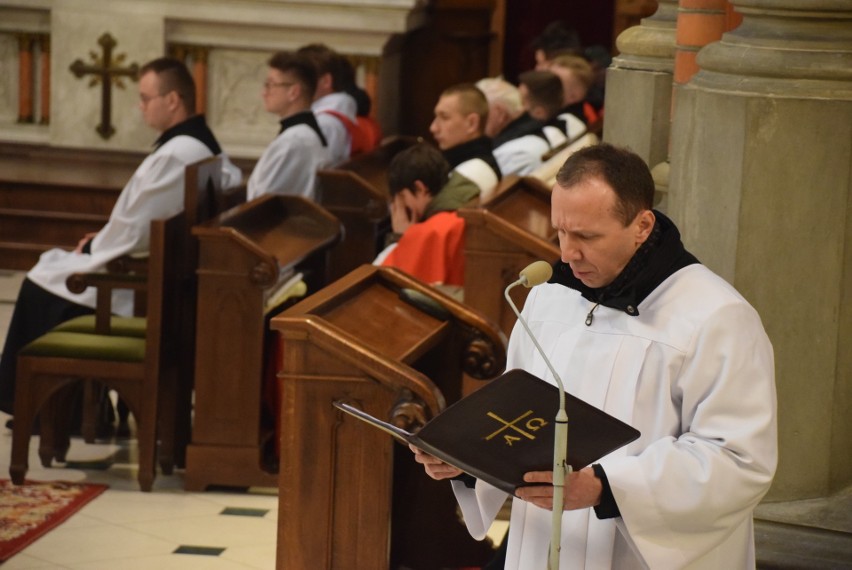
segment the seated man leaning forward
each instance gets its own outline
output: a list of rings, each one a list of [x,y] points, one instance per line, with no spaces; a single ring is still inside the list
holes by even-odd
[[[481,79],[476,85],[485,95],[489,105],[488,119],[484,133],[491,138],[493,143],[493,153],[503,175],[515,174],[521,176],[528,175],[542,164],[542,156],[550,150],[549,141],[543,130],[543,124],[525,112],[519,89],[510,83],[499,77]]]
[[[102,271],[110,260],[122,255],[147,251],[149,244],[150,221],[172,216],[183,209],[185,168],[192,163],[217,155],[223,156],[223,187],[230,187],[240,183],[241,173],[224,155],[202,116],[195,113],[195,88],[193,80],[183,63],[169,58],[159,58],[141,67],[138,86],[142,116],[147,125],[161,133],[155,144],[155,150],[142,162],[120,194],[107,223],[99,232],[83,238],[75,251],[52,249],[42,254],[38,262],[29,272],[20,289],[0,361],[0,410],[11,413],[13,408],[17,355],[20,349],[55,326],[76,316],[92,312],[96,302],[95,288],[89,288],[80,294],[70,293],[65,280],[73,273]],[[128,316],[132,313],[132,291],[122,290],[113,292],[112,311],[117,314]]]
[[[448,185],[466,189],[471,199],[479,195],[482,201],[488,199],[503,175],[492,152],[492,141],[484,134],[488,118],[488,103],[483,93],[474,84],[459,84],[446,89],[441,95],[434,111],[434,118],[429,130],[452,168]]]
[[[648,168],[639,156],[607,144],[580,149],[567,160],[557,176],[552,195],[551,221],[558,234],[561,255],[550,282],[532,289],[522,310],[531,330],[563,380],[567,391],[637,428],[642,434],[636,441],[569,475],[563,504],[560,562],[562,568],[740,569],[755,568],[753,510],[769,488],[777,463],[776,401],[773,351],[758,314],[731,285],[699,263],[684,247],[674,222],[652,208],[654,183]],[[513,501],[505,569],[510,570],[547,568],[553,494],[552,471],[528,472]],[[416,459],[433,479],[450,479],[470,534],[482,539],[506,499],[506,494],[416,449]],[[516,325],[509,342],[507,368],[521,368],[555,384],[527,331]]]
[[[398,241],[390,245],[379,255],[373,264],[396,267],[427,283],[459,288],[463,285],[464,269],[463,243],[464,233],[464,220],[454,212],[464,203],[454,194],[455,188],[444,186],[450,166],[438,150],[428,143],[419,143],[395,155],[389,166],[388,177],[391,200],[390,208],[393,231]]]
[[[280,130],[278,135],[266,149],[253,170],[247,185],[247,199],[251,200],[265,194],[281,194],[300,195],[313,200],[316,196],[316,171],[331,164],[327,141],[311,108],[317,77],[313,65],[306,57],[288,52],[278,52],[269,59],[266,79],[263,85],[262,96],[266,110],[280,117]]]
[[[580,119],[569,113],[562,113],[563,95],[562,84],[558,76],[549,71],[538,71],[534,70],[522,73],[519,77],[519,88],[524,106],[531,116],[539,120],[544,124],[543,131],[550,144],[551,148],[556,148],[578,138],[587,131],[587,127]]]

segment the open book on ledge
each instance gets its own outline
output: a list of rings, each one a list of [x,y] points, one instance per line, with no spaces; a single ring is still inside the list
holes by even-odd
[[[473,476],[512,494],[516,487],[524,485],[523,474],[529,471],[548,471],[553,469],[554,421],[559,405],[558,388],[525,371],[517,369],[506,373],[448,407],[414,434],[372,416],[345,402],[334,402],[336,407],[392,435],[404,443],[409,443]],[[640,434],[636,429],[578,398],[566,393],[566,410],[569,418],[567,460],[574,470],[588,466],[607,454],[638,438]]]

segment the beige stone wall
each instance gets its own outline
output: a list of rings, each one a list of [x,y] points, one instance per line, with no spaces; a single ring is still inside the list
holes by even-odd
[[[165,54],[169,44],[202,48],[207,52],[209,88],[207,117],[225,150],[236,157],[257,158],[278,130],[276,118],[264,113],[259,95],[267,57],[276,50],[293,49],[310,42],[322,42],[347,55],[381,58],[390,38],[422,25],[423,3],[416,0],[186,0],[180,2],[121,0],[0,0],[0,141],[34,142],[58,146],[148,151],[155,135],[139,122],[136,85],[125,80],[125,89],[113,88],[112,122],[117,132],[106,141],[94,131],[100,121],[101,99],[100,87],[89,87],[89,78],[77,79],[68,69],[76,58],[90,63],[89,51],[102,52],[97,39],[107,31],[118,43],[114,53],[126,55],[125,63],[142,63]],[[17,125],[17,42],[15,34],[22,31],[49,33],[51,41],[51,125]],[[379,70],[382,92],[398,92],[398,66],[394,64]],[[382,114],[391,120],[396,116],[392,97],[383,103]]]

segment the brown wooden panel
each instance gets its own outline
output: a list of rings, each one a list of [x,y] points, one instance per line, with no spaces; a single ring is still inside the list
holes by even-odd
[[[12,210],[0,210],[0,241],[35,244],[53,244],[58,243],[76,246],[78,242],[86,233],[100,230],[108,220],[108,216],[83,214],[70,214],[63,212],[47,212]]]
[[[56,184],[12,181],[0,179],[0,208],[31,210],[46,210],[60,212],[73,212],[91,214],[109,215],[116,201],[122,186],[103,188],[82,186],[72,186],[59,180]]]
[[[532,262],[541,259],[550,262],[556,261],[560,255],[557,237],[550,220],[550,191],[541,182],[531,178],[519,178],[508,183],[501,193],[479,208],[466,208],[458,211],[465,220],[465,302],[497,323],[508,337],[517,319],[504,297],[505,287],[518,278],[519,272]],[[510,294],[520,309],[528,293],[527,289],[518,286]]]
[[[427,26],[411,33],[405,39],[401,67],[400,132],[430,139],[429,126],[433,119],[433,110],[441,92],[449,86],[463,82],[474,82],[489,75],[489,58],[492,45],[497,39],[490,27],[497,0],[437,0],[432,3],[430,20]]]
[[[388,208],[389,194],[387,175],[388,166],[395,155],[415,143],[416,139],[409,137],[394,137],[384,140],[382,145],[371,152],[357,156],[333,169],[318,171],[318,202],[341,221],[345,229],[345,237],[329,254],[329,280],[338,279],[362,264],[372,262],[383,246],[383,237],[391,228]]]
[[[262,406],[266,328],[265,302],[270,292],[302,266],[318,257],[323,261],[326,249],[338,239],[340,227],[336,219],[314,203],[299,197],[269,195],[232,209],[192,230],[199,240],[198,299],[195,375],[195,417],[192,443],[188,449],[186,486],[192,490],[200,490],[209,485],[266,485],[276,480],[262,463],[263,446],[273,438],[272,425],[263,425]]]
[[[389,436],[349,417],[341,417],[331,405],[337,398],[354,402],[377,417],[403,421],[392,409],[413,394],[423,401],[416,405],[427,418],[461,396],[462,375],[465,370],[482,378],[482,368],[489,369],[491,378],[503,370],[505,353],[497,328],[463,305],[399,271],[365,265],[272,319],[271,327],[281,333],[284,356],[279,376],[283,398],[281,410],[281,475],[279,487],[279,543],[277,568],[350,569],[357,560],[357,568],[366,570],[405,567],[432,569],[483,565],[492,555],[489,544],[473,541],[456,515],[456,503],[448,486],[428,479],[407,449],[393,443]],[[411,288],[442,307],[446,318],[433,317],[423,306],[402,299],[397,291]]]
[[[44,250],[55,246],[73,248],[85,233],[97,231],[104,225],[121,190],[143,157],[138,154],[51,148],[32,145],[0,143],[0,240],[7,243],[0,251],[0,267],[14,269],[29,268],[36,259],[26,253],[35,249]]]
[[[282,376],[282,448],[279,505],[279,539],[277,568],[310,568],[351,569],[356,560],[358,569],[386,569],[389,546],[388,531],[391,510],[390,471],[375,466],[389,464],[394,443],[389,437],[352,418],[344,418],[331,404],[341,398],[358,403],[373,413],[384,415],[393,403],[393,394],[367,378],[359,377],[317,379],[315,375],[286,374]],[[284,355],[287,359],[295,346]]]
[[[324,312],[316,313],[331,324],[356,337],[369,348],[394,359],[405,362],[424,353],[426,348],[433,345],[449,325],[444,322],[425,314],[410,304],[400,303],[398,291],[394,291],[384,284],[374,283],[357,291],[357,296],[353,296]],[[391,335],[389,327],[394,331]]]

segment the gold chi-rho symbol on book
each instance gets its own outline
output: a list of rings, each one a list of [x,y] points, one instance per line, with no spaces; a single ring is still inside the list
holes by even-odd
[[[503,425],[485,438],[487,441],[501,435],[506,445],[511,446],[516,442],[522,441],[522,436],[530,440],[534,440],[537,437],[533,434],[549,423],[542,418],[536,417],[531,417],[534,411],[530,410],[511,421],[505,420],[493,412],[487,412],[487,416]]]

